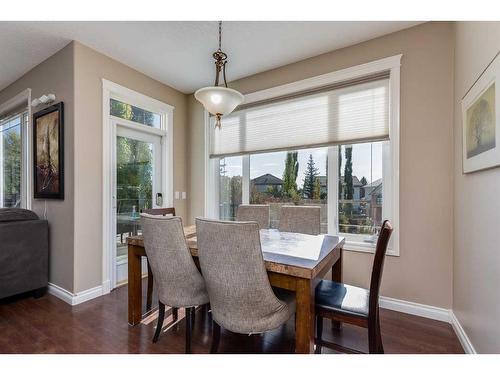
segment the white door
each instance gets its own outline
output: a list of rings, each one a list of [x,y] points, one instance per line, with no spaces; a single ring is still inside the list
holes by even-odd
[[[162,136],[143,129],[135,129],[123,121],[114,119],[112,121],[116,131],[114,159],[113,163],[114,167],[113,186],[113,212],[115,247],[114,251],[115,257],[115,262],[113,282],[113,287],[127,281],[127,247],[126,240],[128,236],[141,234],[139,214],[142,209],[153,208],[162,206],[163,195]],[[143,267],[145,273],[145,265]]]

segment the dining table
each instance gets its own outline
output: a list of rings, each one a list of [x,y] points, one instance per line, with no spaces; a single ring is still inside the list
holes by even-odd
[[[260,235],[263,257],[271,286],[294,292],[296,297],[295,348],[295,353],[312,353],[314,349],[315,325],[315,288],[318,282],[331,270],[331,277],[333,281],[342,282],[342,248],[345,242],[344,237],[332,235],[310,235],[297,233],[283,232],[273,229],[261,229]],[[128,251],[128,321],[130,325],[137,325],[143,319],[142,302],[142,258],[147,256],[142,235],[127,237]],[[196,264],[199,268],[197,239],[195,226],[186,226],[184,229],[187,245]]]

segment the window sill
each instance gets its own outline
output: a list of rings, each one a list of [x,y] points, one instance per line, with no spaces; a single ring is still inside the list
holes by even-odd
[[[370,253],[372,254],[375,253],[375,245],[369,245],[357,242],[348,241],[346,240],[343,250],[351,251],[355,252]],[[399,253],[398,253],[392,248],[388,248],[386,254],[386,255],[391,256],[399,257]]]

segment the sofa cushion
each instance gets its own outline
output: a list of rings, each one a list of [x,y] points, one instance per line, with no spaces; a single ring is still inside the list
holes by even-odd
[[[26,209],[16,208],[0,208],[0,222],[22,221],[33,220],[37,220],[39,219],[36,213],[32,211]]]

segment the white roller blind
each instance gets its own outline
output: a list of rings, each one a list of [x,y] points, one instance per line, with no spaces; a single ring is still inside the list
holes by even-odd
[[[341,144],[348,144],[368,141],[385,140],[389,138],[389,78],[378,80],[303,96],[240,110],[222,118],[222,128],[215,128],[212,123],[210,134],[210,157],[282,150]]]

